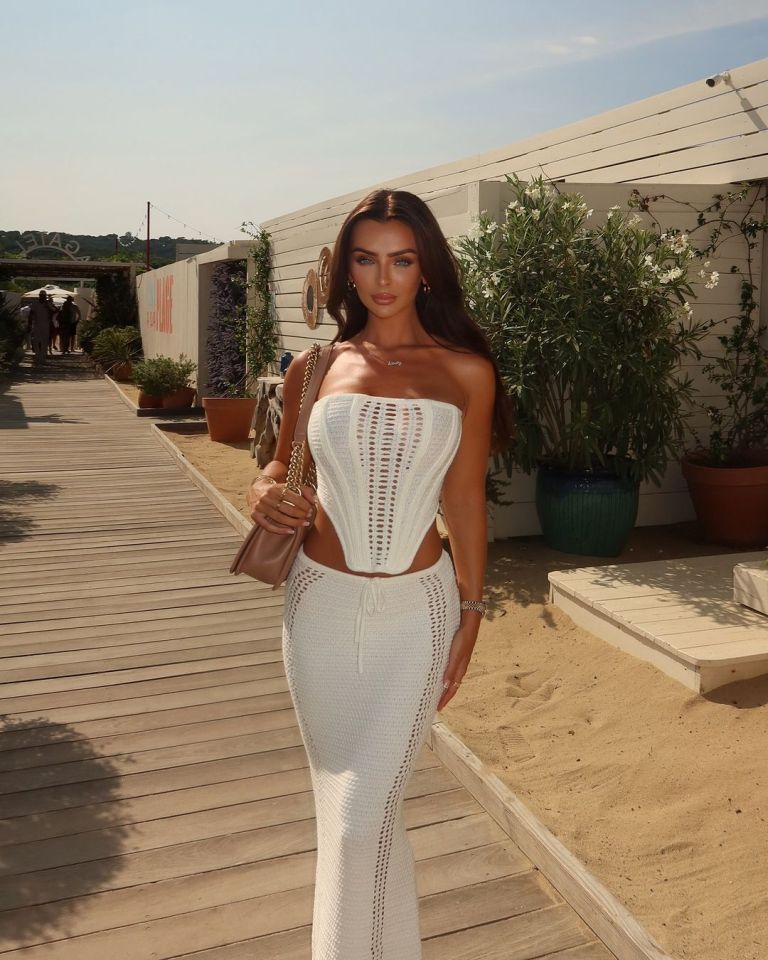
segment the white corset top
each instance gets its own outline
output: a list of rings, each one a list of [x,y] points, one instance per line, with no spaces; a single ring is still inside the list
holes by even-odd
[[[317,470],[317,497],[337,532],[348,569],[361,572],[397,574],[407,570],[435,518],[444,476],[456,453],[461,436],[462,412],[457,405],[428,398],[390,398],[357,393],[330,394],[314,402],[308,423],[307,441]]]

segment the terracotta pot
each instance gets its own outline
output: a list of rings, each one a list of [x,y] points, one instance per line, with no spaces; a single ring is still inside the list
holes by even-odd
[[[151,395],[139,390],[138,403],[139,408],[158,408],[162,407],[162,397],[159,395]]]
[[[111,378],[119,382],[126,382],[131,381],[132,377],[133,367],[131,361],[125,361],[114,365],[109,372]]]
[[[207,397],[202,399],[202,403],[205,413],[210,439],[219,442],[238,442],[247,441],[254,412],[257,402],[257,398],[211,398]]]
[[[196,392],[194,388],[190,387],[185,387],[170,394],[162,396],[162,408],[186,408],[192,405]]]
[[[697,517],[709,541],[739,548],[764,547],[768,544],[768,451],[753,454],[754,464],[736,467],[715,467],[704,464],[691,455],[684,457],[681,463],[682,472],[687,482]]]

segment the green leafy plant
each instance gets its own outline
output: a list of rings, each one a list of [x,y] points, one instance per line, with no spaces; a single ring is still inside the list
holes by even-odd
[[[607,470],[626,480],[659,482],[669,459],[674,457],[682,439],[693,387],[691,378],[679,370],[681,358],[700,355],[697,344],[705,332],[691,317],[689,267],[695,254],[683,238],[646,228],[636,214],[626,215],[614,206],[601,226],[588,226],[592,212],[579,194],[563,193],[539,177],[527,184],[516,177],[506,177],[512,196],[500,223],[483,212],[469,234],[453,242],[462,270],[468,306],[487,333],[507,390],[517,401],[518,442],[505,456],[508,470],[515,464],[527,474],[543,463],[576,472]]]
[[[138,307],[136,295],[129,278],[123,272],[101,275],[96,282],[96,307],[88,319],[82,323],[79,332],[79,342],[85,351],[93,354],[93,346],[99,333],[105,329],[123,327],[131,327],[138,331]]]
[[[714,195],[712,203],[702,209],[664,194],[644,196],[634,189],[629,204],[647,212],[658,222],[653,213],[653,203],[668,198],[696,213],[696,226],[689,234],[707,230],[706,240],[699,248],[698,254],[704,261],[704,276],[711,256],[730,238],[740,238],[742,252],[738,258],[744,265],[732,264],[730,273],[740,278],[738,311],[724,319],[706,321],[706,331],[722,325],[730,326],[729,332],[715,337],[721,348],[717,354],[701,354],[707,362],[702,369],[716,393],[722,395],[722,404],[713,403],[711,398],[693,397],[692,411],[706,414],[708,422],[707,436],[692,424],[690,431],[697,445],[689,455],[709,466],[728,467],[753,464],[753,453],[763,451],[768,444],[768,353],[761,341],[767,329],[757,316],[754,252],[758,245],[758,236],[768,233],[768,219],[757,216],[755,211],[765,204],[765,188],[743,185],[735,190]],[[712,285],[717,282],[718,274],[714,273],[707,282]],[[738,205],[743,206],[738,214],[735,209]]]
[[[148,358],[135,364],[132,375],[133,383],[146,394],[152,396],[163,396],[173,393],[190,385],[190,379],[196,368],[196,363],[182,354],[178,360],[163,356]]]
[[[278,332],[273,297],[269,281],[272,264],[271,238],[269,233],[251,223],[243,223],[242,228],[254,241],[249,253],[253,263],[253,272],[247,283],[251,301],[246,308],[246,320],[243,343],[248,379],[252,381],[264,372],[268,365],[278,358]]]
[[[0,294],[0,370],[5,369],[13,365],[19,353],[19,348],[24,340],[24,326],[18,308],[10,304],[1,291]]]
[[[94,339],[92,349],[92,355],[108,373],[120,364],[132,362],[139,354],[141,342],[138,330],[132,327],[108,327],[100,332]]]

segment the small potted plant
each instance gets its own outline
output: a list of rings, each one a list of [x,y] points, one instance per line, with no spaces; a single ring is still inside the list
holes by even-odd
[[[640,481],[659,482],[669,460],[676,458],[692,389],[690,377],[678,377],[681,357],[698,354],[696,343],[704,334],[690,318],[686,300],[692,295],[687,276],[691,250],[677,237],[665,236],[643,225],[640,217],[612,208],[602,226],[587,226],[592,212],[579,194],[562,193],[539,177],[527,183],[507,176],[512,196],[500,223],[483,213],[470,234],[453,243],[461,264],[468,306],[488,335],[508,391],[517,406],[517,442],[505,456],[509,473],[514,465],[527,474],[536,470],[536,507],[546,543],[557,550],[583,555],[616,556],[622,551],[637,518]]]
[[[107,327],[97,335],[93,342],[92,355],[98,362],[107,374],[117,381],[126,382],[131,380],[133,360],[138,356],[140,349],[140,333],[134,326]]]
[[[753,210],[765,201],[764,188],[745,187],[737,191],[716,196],[713,204],[699,217],[699,226],[714,223],[709,244],[703,252],[710,256],[724,240],[741,235],[744,267],[733,265],[730,272],[740,277],[740,297],[738,311],[734,316],[710,324],[710,328],[725,325],[727,332],[715,337],[720,349],[713,354],[706,354],[703,372],[712,388],[707,398],[695,401],[694,411],[705,415],[708,425],[707,436],[695,427],[691,430],[696,446],[686,451],[681,464],[698,519],[708,540],[729,546],[744,548],[768,546],[768,353],[762,343],[767,327],[759,322],[756,312],[753,254],[755,237],[768,231],[768,221],[757,218]],[[740,215],[734,215],[734,206],[748,200]],[[705,219],[708,213],[715,213],[711,220]]]
[[[194,362],[182,354],[177,361],[168,360],[165,372],[165,386],[162,398],[162,408],[183,408],[192,406],[196,393],[195,388],[191,386],[189,381],[197,366]]]
[[[158,407],[169,408],[190,407],[197,391],[189,385],[189,380],[197,365],[182,354],[179,360],[161,356],[146,359],[138,362],[134,367],[133,382],[139,389],[139,408]]]
[[[166,388],[167,379],[163,361],[167,358],[155,357],[139,361],[134,365],[132,378],[134,384],[139,388],[138,404],[139,408],[158,408],[163,406],[163,392]]]

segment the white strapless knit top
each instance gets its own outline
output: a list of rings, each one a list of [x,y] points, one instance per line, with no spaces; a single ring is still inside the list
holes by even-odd
[[[444,476],[456,453],[461,436],[462,412],[457,405],[428,398],[390,398],[357,393],[330,394],[314,402],[308,423],[307,441],[317,470],[317,498],[337,531],[348,569],[361,572],[397,574],[407,570],[435,518]]]

